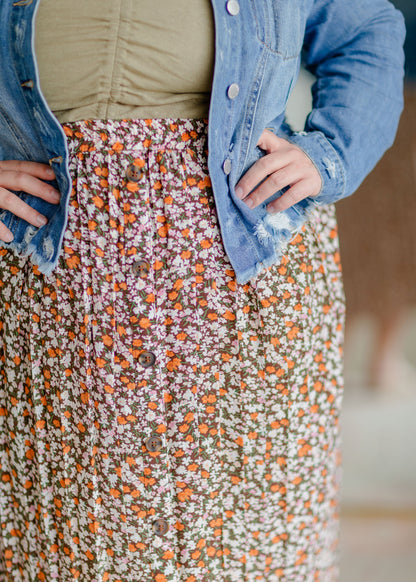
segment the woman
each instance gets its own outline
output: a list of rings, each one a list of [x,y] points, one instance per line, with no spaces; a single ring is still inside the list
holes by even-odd
[[[22,0],[1,3],[0,150],[1,328],[1,578],[6,580],[183,581],[246,580],[337,581],[338,503],[340,476],[339,414],[342,397],[342,349],[344,304],[333,201],[351,194],[393,140],[401,108],[403,20],[387,0],[258,1],[140,2]],[[302,45],[308,67],[315,73],[314,108],[303,132],[293,133],[283,120],[286,101],[297,75]]]

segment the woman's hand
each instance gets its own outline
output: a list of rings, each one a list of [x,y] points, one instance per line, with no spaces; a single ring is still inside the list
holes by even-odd
[[[322,181],[320,175],[312,161],[300,148],[284,139],[278,137],[269,130],[265,129],[262,133],[257,145],[268,153],[253,164],[236,185],[235,191],[237,196],[243,200],[251,208],[255,207],[278,191],[287,186],[290,188],[280,197],[267,205],[266,210],[271,213],[283,211],[306,197],[316,195],[321,191]],[[265,180],[248,196],[249,192],[263,179]]]
[[[57,204],[60,199],[60,195],[59,191],[41,180],[50,180],[54,179],[55,175],[54,171],[48,165],[35,162],[11,160],[9,161],[0,161],[0,208],[5,209],[22,218],[31,224],[37,227],[41,227],[47,223],[47,218],[32,208],[10,190],[22,191],[41,198],[50,203]],[[0,240],[6,242],[10,242],[14,239],[11,232],[0,220]]]

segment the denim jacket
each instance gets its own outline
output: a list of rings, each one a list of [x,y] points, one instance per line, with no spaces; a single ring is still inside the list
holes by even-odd
[[[244,283],[280,259],[285,245],[308,218],[309,212],[318,205],[332,203],[353,193],[361,182],[393,142],[402,108],[404,61],[403,45],[405,33],[403,15],[387,0],[212,0],[215,28],[215,59],[208,125],[208,165],[224,248],[240,283]],[[55,171],[57,181],[51,182],[61,191],[61,201],[57,206],[23,192],[16,193],[31,206],[48,217],[48,224],[38,229],[5,210],[0,211],[0,219],[13,233],[14,241],[0,244],[22,255],[28,255],[44,274],[50,274],[57,264],[67,220],[71,181],[68,169],[68,149],[62,128],[50,110],[40,89],[34,50],[34,19],[39,0],[0,0],[0,160],[17,159],[49,163]],[[256,145],[264,127],[296,144],[308,155],[320,173],[322,185],[319,195],[305,199],[283,212],[272,214],[264,210],[267,204],[283,193],[278,191],[253,210],[235,195],[235,185],[248,168],[265,153]],[[285,122],[285,109],[289,94],[297,78],[302,55],[305,67],[317,77],[313,89],[313,109],[307,119],[304,131],[294,133]]]

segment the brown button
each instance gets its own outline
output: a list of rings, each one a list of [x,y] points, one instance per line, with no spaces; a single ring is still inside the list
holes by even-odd
[[[149,367],[153,365],[156,359],[155,355],[151,352],[149,351],[145,351],[140,354],[138,360],[139,358],[139,363],[144,367]]]
[[[168,530],[168,526],[169,528],[167,521],[163,519],[158,519],[153,522],[153,531],[157,534],[155,535],[163,536]]]
[[[144,173],[141,168],[133,164],[132,164],[130,165],[129,165],[126,171],[126,175],[129,181],[134,182],[139,182],[141,179]]]
[[[145,445],[148,451],[152,452],[156,452],[160,450],[162,447],[162,439],[157,435],[153,435],[145,441]]]
[[[134,274],[144,279],[147,278],[150,268],[150,264],[146,261],[142,260],[138,260],[134,262],[132,267]]]

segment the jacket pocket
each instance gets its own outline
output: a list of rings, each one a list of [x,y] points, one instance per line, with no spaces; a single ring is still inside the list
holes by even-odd
[[[278,54],[284,59],[295,58],[300,54],[303,43],[305,22],[303,5],[305,1],[285,0],[252,0],[252,5],[254,12],[258,39],[272,51]]]

